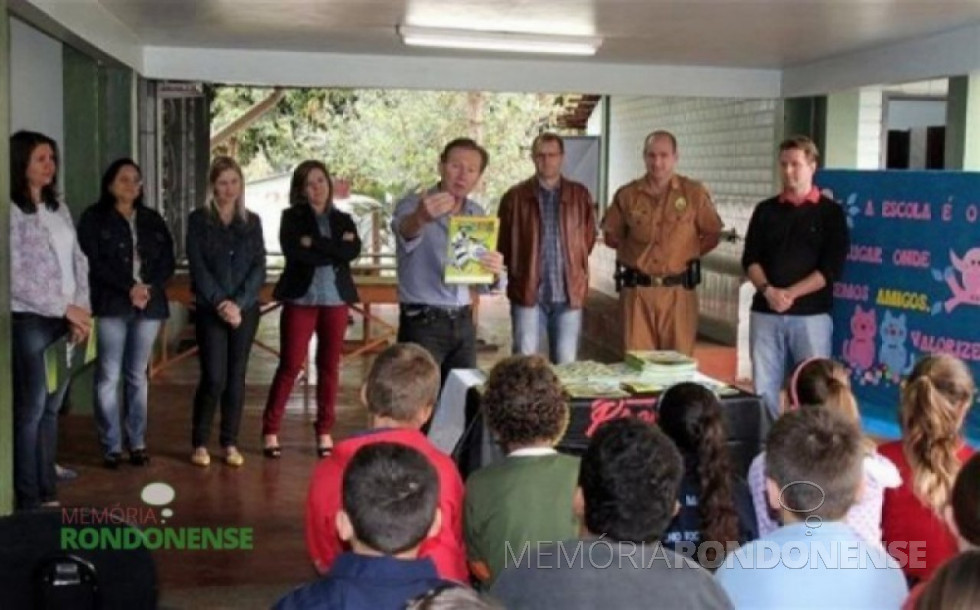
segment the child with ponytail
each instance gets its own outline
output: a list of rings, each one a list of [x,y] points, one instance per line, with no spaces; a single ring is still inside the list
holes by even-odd
[[[902,387],[900,419],[903,439],[881,446],[881,453],[891,459],[898,467],[903,479],[901,486],[886,493],[883,510],[883,542],[896,546],[899,542],[906,547],[896,549],[907,555],[905,573],[911,582],[926,579],[945,561],[957,553],[957,539],[943,518],[959,468],[973,453],[961,437],[962,426],[977,389],[967,366],[959,359],[949,355],[935,354],[921,358]]]
[[[839,363],[825,358],[812,358],[801,363],[794,371],[787,384],[785,411],[816,406],[823,406],[843,414],[860,425],[860,416],[856,401],[851,391],[847,370]],[[876,451],[876,444],[866,436],[863,440],[865,451],[863,485],[855,502],[848,511],[844,519],[864,540],[876,544],[880,544],[882,531],[882,509],[885,490],[901,485],[901,477],[894,463]],[[765,536],[780,526],[769,509],[765,489],[765,452],[761,452],[750,465],[748,479],[758,524],[759,536]]]
[[[679,491],[679,510],[665,532],[663,542],[667,548],[678,549],[678,543],[691,542],[697,545],[711,543],[695,556],[704,568],[714,569],[723,562],[727,550],[757,538],[754,511],[746,482],[735,473],[727,445],[728,434],[719,401],[712,391],[697,383],[681,383],[668,388],[658,401],[658,425],[674,442],[684,459],[684,474]]]

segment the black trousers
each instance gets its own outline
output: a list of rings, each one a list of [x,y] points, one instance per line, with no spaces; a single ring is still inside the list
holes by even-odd
[[[250,351],[259,321],[259,308],[256,306],[242,313],[242,321],[238,328],[233,328],[221,319],[216,312],[199,310],[196,315],[196,336],[199,352],[200,380],[195,394],[192,425],[192,447],[199,447],[207,445],[216,408],[220,402],[221,411],[220,434],[219,439],[222,447],[236,446],[244,399],[245,378]]]
[[[414,315],[402,311],[399,318],[398,342],[414,342],[428,350],[440,367],[442,384],[444,383],[450,371],[456,368],[476,368],[476,331],[470,310],[466,309],[464,314],[451,317],[437,313],[421,313]]]

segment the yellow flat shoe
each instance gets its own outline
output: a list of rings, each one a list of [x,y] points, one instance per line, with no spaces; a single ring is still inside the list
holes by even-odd
[[[229,447],[226,451],[225,462],[228,466],[239,467],[244,464],[244,456],[234,447]]]
[[[210,456],[206,448],[200,447],[195,449],[190,459],[193,464],[204,468],[210,464]]]

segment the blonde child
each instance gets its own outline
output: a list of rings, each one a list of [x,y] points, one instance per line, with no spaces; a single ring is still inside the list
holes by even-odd
[[[844,415],[860,425],[860,416],[855,398],[852,394],[846,369],[840,364],[832,360],[823,358],[814,358],[802,362],[794,371],[787,385],[786,392],[787,402],[783,409],[790,411],[813,406],[825,406]],[[875,443],[865,436],[862,441],[865,452],[863,467],[864,474],[863,485],[857,500],[845,515],[844,522],[849,525],[866,541],[879,544],[881,540],[882,509],[885,490],[901,485],[901,477],[894,463],[876,451]],[[749,468],[748,480],[755,509],[760,537],[766,536],[780,526],[768,506],[765,493],[765,452],[761,452],[753,461]]]

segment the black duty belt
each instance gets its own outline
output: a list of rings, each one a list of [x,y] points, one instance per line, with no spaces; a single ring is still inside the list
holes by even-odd
[[[687,272],[674,275],[656,276],[646,274],[629,267],[623,267],[621,278],[623,287],[667,287],[684,285],[687,277]]]
[[[445,319],[452,320],[472,315],[471,306],[467,305],[463,306],[439,306],[420,304],[400,304],[400,313],[404,316],[410,319]]]

